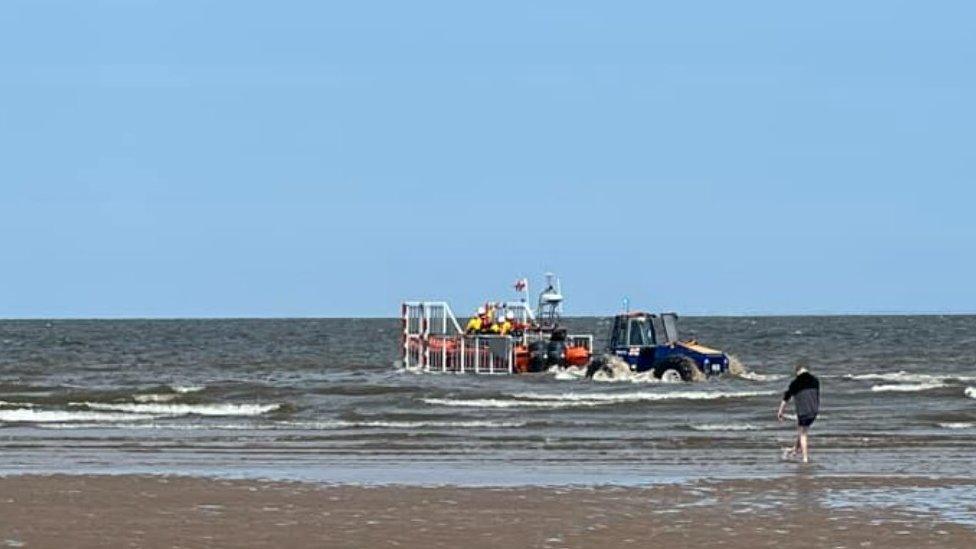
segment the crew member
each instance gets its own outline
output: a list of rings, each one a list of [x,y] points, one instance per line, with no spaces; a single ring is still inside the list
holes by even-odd
[[[466,326],[466,334],[478,333],[482,331],[484,321],[483,319],[486,313],[486,310],[483,306],[478,308],[476,315],[471,317]]]
[[[507,335],[511,332],[512,328],[512,323],[507,319],[505,315],[500,314],[497,318],[497,322],[492,326],[492,332],[501,335]]]
[[[482,328],[481,333],[494,333],[494,327],[493,322],[495,318],[495,306],[489,303],[485,307],[486,311],[482,321]]]

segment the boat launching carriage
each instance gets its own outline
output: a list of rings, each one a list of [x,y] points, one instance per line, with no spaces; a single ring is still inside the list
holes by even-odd
[[[462,328],[448,303],[441,301],[409,301],[402,304],[401,309],[403,329],[402,360],[404,367],[424,371],[487,374],[506,374],[540,372],[554,366],[571,366],[586,367],[591,361],[594,337],[589,334],[570,334],[561,326],[562,298],[559,279],[547,273],[547,288],[541,293],[535,311],[528,303],[528,282],[523,279],[516,283],[516,289],[523,293],[522,300],[485,303],[486,318],[494,319],[496,313],[511,320],[512,329],[507,334],[491,333],[488,329],[472,332]]]
[[[491,323],[496,314],[510,324],[507,329],[494,332],[477,322],[478,330],[463,329],[448,303],[441,301],[406,301],[401,305],[402,335],[401,361],[405,368],[427,372],[490,374],[514,374],[546,371],[551,368],[577,367],[586,369],[588,377],[600,370],[612,371],[621,366],[633,372],[652,371],[656,377],[670,381],[690,381],[729,371],[729,359],[726,354],[691,341],[681,341],[677,336],[677,314],[624,313],[616,315],[604,355],[594,355],[593,334],[569,334],[561,324],[563,296],[559,279],[550,273],[546,275],[546,289],[541,292],[535,310],[528,303],[528,280],[520,279],[515,288],[523,294],[520,300],[486,303],[479,311]]]

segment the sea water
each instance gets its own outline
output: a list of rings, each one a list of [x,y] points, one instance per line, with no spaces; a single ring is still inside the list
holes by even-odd
[[[332,482],[500,485],[523,484],[636,484],[702,478],[762,477],[789,474],[802,465],[779,460],[780,448],[792,445],[793,426],[775,421],[776,410],[796,360],[806,358],[822,384],[822,415],[813,426],[811,442],[814,474],[972,476],[976,462],[976,316],[849,316],[682,318],[683,334],[736,355],[748,371],[695,383],[665,384],[647,375],[589,380],[575,371],[504,377],[416,373],[397,369],[400,323],[394,319],[154,320],[0,321],[0,474],[65,472],[202,474],[241,477],[286,478]],[[605,345],[609,318],[570,319],[573,333],[594,333],[597,347]]]

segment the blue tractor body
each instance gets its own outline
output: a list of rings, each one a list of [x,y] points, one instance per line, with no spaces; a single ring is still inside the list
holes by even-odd
[[[639,312],[616,315],[610,338],[608,352],[627,362],[633,371],[640,372],[653,371],[657,377],[666,377],[670,375],[678,375],[686,381],[694,376],[689,366],[693,364],[699,371],[707,376],[725,373],[729,370],[729,358],[725,353],[699,344],[695,341],[679,341],[677,329],[677,316],[674,312],[657,315]]]

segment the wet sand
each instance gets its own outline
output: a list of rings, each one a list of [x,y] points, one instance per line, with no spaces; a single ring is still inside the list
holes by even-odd
[[[780,547],[975,547],[976,543],[974,480],[881,479],[798,476],[783,479],[718,481],[641,487],[558,488],[554,487],[494,488],[385,486],[369,487],[176,477],[58,475],[0,477],[0,547],[602,547]]]

